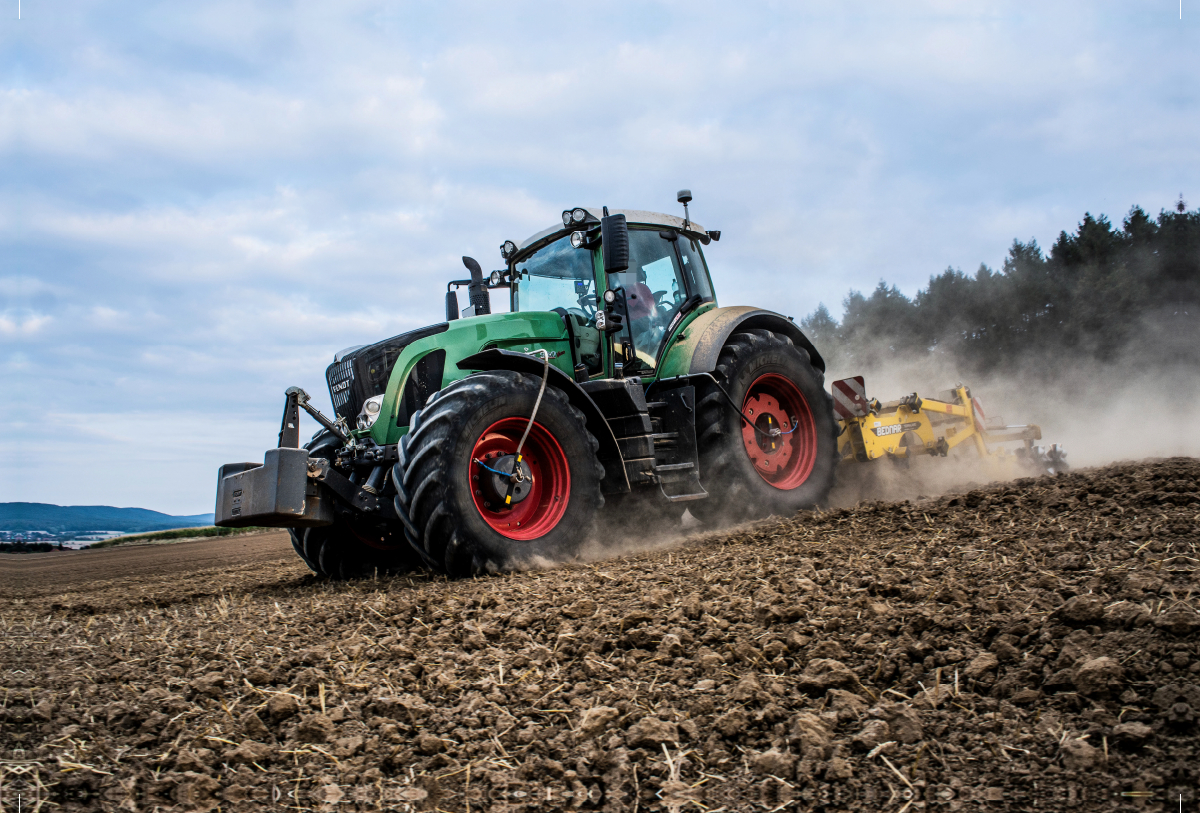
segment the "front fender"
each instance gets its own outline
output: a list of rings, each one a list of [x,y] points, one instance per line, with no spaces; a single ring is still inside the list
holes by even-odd
[[[527,312],[494,314],[451,321],[447,330],[414,342],[405,347],[394,363],[381,406],[381,415],[372,428],[371,436],[380,446],[396,443],[407,430],[409,406],[402,407],[406,387],[422,359],[436,358],[438,362],[425,372],[432,374],[422,387],[425,396],[468,374],[458,367],[458,361],[491,347],[529,352],[539,349],[546,349],[559,354],[552,364],[568,371],[572,368],[567,336],[566,328],[560,316],[552,312]],[[410,406],[415,409],[423,403],[423,398]],[[433,357],[440,351],[444,351],[444,356]]]

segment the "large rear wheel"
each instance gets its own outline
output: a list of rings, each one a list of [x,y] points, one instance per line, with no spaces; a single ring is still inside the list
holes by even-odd
[[[401,442],[399,464],[392,470],[398,493],[397,506],[407,520],[410,541],[430,566],[456,577],[518,568],[572,559],[587,536],[604,499],[599,488],[604,469],[597,458],[598,442],[587,430],[583,415],[560,390],[547,386],[530,427],[541,378],[508,371],[492,371],[469,376],[438,391],[412,419],[409,435]],[[527,427],[529,431],[518,462],[516,452]]]
[[[771,514],[788,515],[823,502],[833,485],[836,462],[836,423],[829,394],[823,388],[823,375],[813,367],[806,351],[797,347],[787,338],[762,329],[734,333],[720,354],[714,376],[733,402],[741,408],[745,421],[718,387],[710,384],[699,394],[697,424],[702,483],[711,497],[687,505],[695,517],[707,522],[738,521]]]

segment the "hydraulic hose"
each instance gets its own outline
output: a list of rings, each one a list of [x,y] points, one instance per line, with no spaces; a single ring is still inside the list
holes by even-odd
[[[530,432],[538,411],[543,396],[546,388],[548,379],[549,353],[545,349],[534,351],[534,354],[541,353],[543,356],[544,364],[542,380],[532,413],[528,423],[516,450],[517,461],[520,462],[521,454],[523,446]]]
[[[512,470],[508,473],[496,470],[477,458],[473,461],[486,470],[508,478],[508,487],[504,501],[504,505],[511,505],[513,495],[517,482],[525,478],[520,469],[523,448],[532,428],[547,386],[548,378],[549,352],[543,349],[535,351],[530,355],[542,354],[544,363],[542,379],[531,415],[516,449]]]
[[[778,430],[767,431],[760,428],[744,414],[733,399],[710,372],[694,373],[654,381],[647,387],[646,394],[648,399],[650,389],[656,384],[682,380],[689,380],[693,378],[702,377],[709,379],[743,421],[757,432],[769,438],[790,434],[795,431],[799,422],[794,422],[791,428],[786,431]]]

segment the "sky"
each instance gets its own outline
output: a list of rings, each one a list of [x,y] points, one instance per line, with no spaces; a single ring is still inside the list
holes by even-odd
[[[0,10],[0,455],[0,501],[138,506],[180,515],[212,511],[218,465],[259,459],[276,440],[286,386],[301,385],[328,409],[323,373],[336,351],[443,320],[445,281],[463,276],[462,254],[499,269],[498,246],[553,225],[562,209],[579,205],[680,212],[674,193],[691,188],[693,219],[724,234],[706,253],[721,303],[765,306],[799,319],[823,302],[839,317],[843,296],[887,280],[911,296],[943,268],[999,267],[1014,238],[1048,244],[1090,212],[1119,222],[1135,203],[1153,214],[1183,198],[1200,204],[1200,3],[1160,1],[827,3],[569,2],[93,2],[22,0]]]

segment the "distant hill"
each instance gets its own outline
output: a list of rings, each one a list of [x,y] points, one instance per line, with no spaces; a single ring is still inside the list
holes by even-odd
[[[140,508],[126,508],[107,506],[61,506],[50,504],[19,502],[0,503],[0,531],[28,531],[39,530],[55,533],[68,533],[103,530],[131,533],[213,525],[214,514],[175,516]]]

